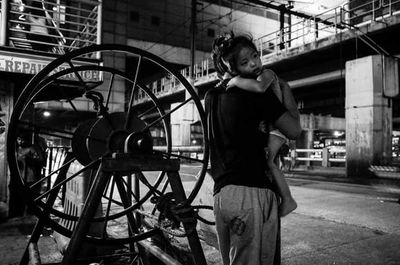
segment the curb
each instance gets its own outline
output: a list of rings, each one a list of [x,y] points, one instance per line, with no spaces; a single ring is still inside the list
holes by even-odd
[[[290,172],[285,171],[284,176],[288,178],[310,180],[337,183],[352,184],[368,186],[380,185],[387,186],[400,191],[400,178],[385,178],[377,176],[373,178],[370,177],[366,178],[353,178],[347,177],[342,174],[335,173],[329,174],[331,173],[309,172],[304,172],[288,171]]]

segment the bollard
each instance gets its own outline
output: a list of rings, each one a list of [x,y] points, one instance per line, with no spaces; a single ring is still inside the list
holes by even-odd
[[[291,162],[290,169],[294,169],[296,165],[296,159],[297,155],[296,150],[295,148],[291,150],[290,153]]]
[[[322,151],[322,166],[325,167],[330,167],[330,163],[329,161],[330,157],[330,153],[327,147],[324,147]]]

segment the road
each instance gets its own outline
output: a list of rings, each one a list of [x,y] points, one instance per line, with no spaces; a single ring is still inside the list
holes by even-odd
[[[327,265],[345,265],[349,264],[360,265],[400,265],[400,204],[397,202],[400,196],[400,187],[386,182],[375,182],[359,184],[347,180],[339,181],[337,176],[327,176],[321,177],[302,175],[288,174],[287,179],[293,194],[299,205],[295,211],[282,219],[282,230],[281,234],[282,244],[281,252],[282,258],[282,265],[306,265],[310,264]],[[21,256],[21,252],[24,248],[30,231],[25,228],[24,222],[15,225],[11,222],[0,224],[0,256],[4,257],[0,264],[17,264]],[[213,227],[201,225],[201,232],[211,232],[204,237],[207,243],[203,244],[207,259],[209,265],[221,264],[218,250],[211,245],[216,243],[215,236],[212,232]],[[182,165],[180,173],[185,189],[189,193],[195,182],[199,167],[195,165]],[[194,203],[199,204],[212,205],[212,180],[207,176],[198,197]],[[42,260],[47,261],[61,258],[54,255],[54,244],[49,237],[44,237],[38,242],[47,246],[41,247]],[[147,174],[150,183],[154,180],[155,174]],[[212,212],[208,211],[203,217],[212,218]],[[115,192],[114,198],[119,199]]]
[[[287,179],[294,197],[297,201],[299,206],[293,213],[282,219],[282,232],[281,236],[282,242],[282,265],[334,264],[381,265],[387,264],[400,265],[400,205],[398,201],[400,197],[400,187],[388,181],[364,181],[363,184],[358,184],[345,179],[341,180],[335,176],[330,180],[328,176],[318,178],[305,175],[300,176],[293,174],[289,174]],[[220,264],[216,250],[205,250],[210,251],[207,255],[210,264]],[[203,187],[199,197],[205,202],[204,190]],[[185,172],[192,172],[190,168],[184,168]],[[206,179],[205,186],[211,181]],[[210,193],[206,191],[208,198]],[[209,201],[205,204],[209,204],[213,201]],[[208,184],[208,188],[213,186]]]
[[[310,176],[287,173],[287,179],[294,197],[298,203],[298,207],[293,213],[282,219],[282,265],[331,264],[354,264],[361,265],[400,264],[400,205],[397,201],[400,197],[400,187],[387,181],[360,181],[363,183],[357,183],[336,175],[319,177],[315,175]],[[209,264],[221,264],[217,249],[211,246],[216,246],[216,237],[212,227],[201,225],[201,233],[205,233],[208,245],[204,245]],[[188,195],[196,181],[196,175],[201,167],[193,165],[181,165],[180,175],[185,189]],[[207,177],[194,204],[212,205],[212,189],[213,181]],[[201,215],[209,220],[213,220],[212,211],[200,211]],[[155,175],[146,173],[149,182],[154,181]],[[146,190],[142,187],[142,194]],[[144,206],[151,206],[147,202]]]

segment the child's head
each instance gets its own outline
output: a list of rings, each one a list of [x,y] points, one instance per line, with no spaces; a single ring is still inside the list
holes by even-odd
[[[244,35],[234,36],[232,32],[231,35],[227,35],[223,37],[219,37],[213,42],[212,58],[216,69],[219,74],[222,75],[227,72],[232,75],[258,75],[261,71],[261,67],[262,67],[258,52],[250,36]]]

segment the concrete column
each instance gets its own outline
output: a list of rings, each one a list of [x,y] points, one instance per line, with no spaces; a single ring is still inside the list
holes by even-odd
[[[313,148],[314,135],[315,125],[315,118],[314,114],[304,115],[303,113],[300,117],[300,122],[303,130],[300,138],[296,140],[296,147],[302,149],[309,149]]]
[[[315,122],[315,116],[312,114],[308,115],[301,115],[301,123],[303,131],[302,132],[300,137],[296,141],[296,148],[299,149],[312,149],[313,147],[314,138]],[[311,165],[310,161],[305,161],[305,166],[309,167]],[[308,156],[311,154],[307,153],[302,153],[304,154],[300,154],[300,156]]]
[[[383,57],[379,55],[374,55],[346,62],[346,100],[345,104],[346,114],[346,166],[347,176],[352,177],[365,177],[369,174],[368,167],[373,164],[376,165],[384,165],[390,162],[391,156],[392,113],[392,109],[390,103],[390,99],[383,97],[383,86],[384,74],[382,66]],[[397,78],[396,75],[387,76],[384,78]],[[385,71],[386,74],[392,71]]]

